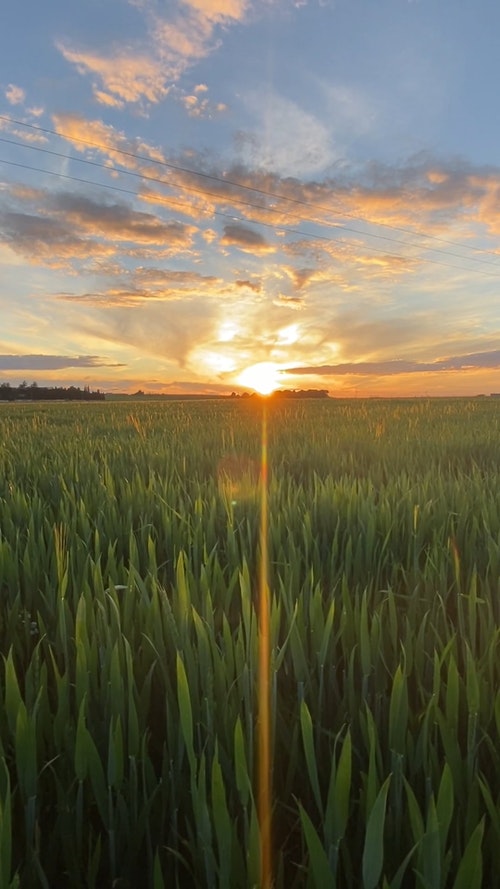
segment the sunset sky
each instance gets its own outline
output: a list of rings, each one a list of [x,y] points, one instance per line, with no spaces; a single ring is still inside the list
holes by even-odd
[[[0,14],[0,382],[85,385],[111,392],[231,393],[252,386],[251,366],[263,363],[280,388],[325,388],[333,395],[465,395],[500,391],[500,4],[490,0],[109,0],[3,2]]]

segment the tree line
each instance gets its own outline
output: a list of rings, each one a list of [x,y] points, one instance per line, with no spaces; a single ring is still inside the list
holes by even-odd
[[[100,390],[92,391],[87,385],[82,389],[72,385],[68,387],[53,387],[41,386],[34,382],[29,385],[25,382],[16,387],[7,382],[5,382],[0,385],[0,401],[6,401],[10,402],[19,401],[44,401],[48,400],[93,401],[103,401],[106,397]]]

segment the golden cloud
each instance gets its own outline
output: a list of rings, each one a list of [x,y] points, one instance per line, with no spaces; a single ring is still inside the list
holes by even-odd
[[[166,71],[161,59],[156,59],[150,54],[117,49],[102,55],[96,52],[76,50],[60,42],[56,45],[66,61],[74,65],[80,74],[92,74],[100,80],[106,94],[124,102],[135,103],[144,98],[148,101],[154,103],[158,102],[168,94],[168,70]],[[94,85],[94,95],[98,99],[103,90]]]
[[[137,103],[143,101],[157,104],[168,95],[170,88],[191,64],[209,54],[218,45],[213,36],[217,25],[239,22],[243,19],[248,5],[247,0],[185,0],[167,14],[158,12],[158,7],[146,2],[140,6],[144,9],[147,38],[133,46],[122,47],[118,45],[105,52],[100,52],[78,49],[60,41],[56,44],[63,57],[83,75],[89,75],[94,79],[93,86],[94,98],[103,104],[121,107],[123,103]]]
[[[248,0],[183,0],[185,6],[195,11],[198,15],[211,21],[216,22],[232,19],[234,21],[241,21],[244,17],[246,11],[249,5]]]
[[[190,271],[167,270],[155,268],[140,267],[129,273],[122,270],[122,278],[127,279],[127,286],[111,286],[103,290],[89,291],[77,293],[63,292],[57,294],[57,298],[77,304],[85,303],[109,307],[133,307],[152,301],[162,302],[183,301],[211,297],[219,299],[224,296],[223,280],[214,276],[208,276]]]

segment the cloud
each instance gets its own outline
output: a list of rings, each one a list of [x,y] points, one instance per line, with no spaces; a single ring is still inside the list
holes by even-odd
[[[82,238],[68,230],[64,222],[37,215],[15,212],[0,213],[0,244],[2,240],[15,253],[24,257],[32,264],[42,264],[53,268],[64,267],[83,258],[106,256],[115,254],[115,246],[101,243],[89,238]]]
[[[109,347],[126,353],[131,363],[135,358],[154,359],[158,374],[163,364],[185,368],[191,351],[206,341],[220,312],[220,302],[216,299],[207,299],[205,294],[192,292],[187,299],[185,293],[165,303],[157,300],[145,300],[140,303],[140,311],[116,304],[106,307],[106,314],[93,313],[81,319],[80,330],[84,336],[102,340]],[[191,369],[202,378],[206,373],[206,368],[198,367]]]
[[[10,137],[14,137],[21,142],[44,144],[48,142],[47,136],[35,129],[26,129],[26,127],[21,126],[17,126],[15,122],[10,118],[10,115],[6,114],[0,120],[0,131],[7,131]],[[30,113],[31,113],[41,110],[39,109],[31,109]]]
[[[242,21],[249,4],[248,0],[184,0],[184,5],[193,10],[201,17],[205,18],[212,22]]]
[[[268,90],[248,93],[243,97],[247,108],[256,120],[255,132],[241,131],[236,136],[236,148],[244,164],[262,170],[278,173],[282,176],[310,176],[325,171],[339,156],[328,127],[310,112],[290,100]]]
[[[4,94],[8,102],[12,105],[17,105],[21,104],[25,101],[26,95],[25,90],[21,87],[10,83],[6,89],[5,88]]]
[[[123,284],[109,286],[105,289],[78,293],[63,292],[57,293],[57,298],[75,303],[85,303],[107,307],[134,307],[152,301],[168,302],[199,299],[199,296],[221,298],[224,294],[223,280],[214,276],[204,275],[191,271],[168,270],[148,267],[140,267],[131,272],[122,274]]]
[[[153,214],[136,211],[126,203],[88,197],[77,193],[47,191],[40,189],[13,186],[11,194],[21,206],[19,210],[0,211],[0,242],[6,244],[16,253],[27,257],[31,263],[39,262],[55,267],[87,259],[108,256],[124,251],[130,256],[167,256],[190,250],[196,228],[176,221],[164,221]],[[37,206],[38,213],[22,212],[22,204]]]
[[[67,356],[36,354],[17,355],[0,354],[0,370],[22,370],[57,370],[72,367],[123,367],[126,365],[111,362],[107,359],[96,356]]]
[[[254,282],[247,280],[236,280],[235,285],[239,288],[243,288],[248,289],[256,293],[260,293],[262,290],[262,282]]]
[[[319,84],[326,98],[328,116],[334,123],[336,138],[344,141],[346,137],[350,140],[366,133],[373,127],[377,116],[377,105],[370,96],[358,87],[348,86],[344,84],[332,83],[323,81]]]
[[[137,150],[137,145],[131,140],[127,140],[125,136],[110,125],[105,124],[99,120],[89,120],[78,114],[70,113],[54,114],[52,118],[55,130],[81,152],[95,151],[96,147],[112,160],[133,169],[138,165],[132,156]],[[128,156],[123,153],[128,151]],[[147,149],[142,153],[148,153]]]
[[[162,64],[162,60],[139,50],[133,52],[126,49],[115,48],[102,55],[95,51],[77,50],[59,41],[57,47],[65,59],[76,67],[77,71],[82,75],[89,74],[95,77],[93,90],[96,100],[108,105],[113,101],[120,107],[120,103],[136,103],[143,99],[152,103],[160,102],[168,93],[167,81],[172,73]]]
[[[371,273],[392,275],[412,271],[424,251],[451,253],[454,239],[466,242],[477,234],[474,226],[480,225],[494,237],[500,230],[500,214],[497,209],[500,190],[500,172],[496,169],[472,169],[463,164],[438,162],[430,156],[422,156],[396,169],[373,163],[353,173],[344,168],[334,177],[318,180],[311,178],[305,181],[270,170],[251,168],[252,160],[226,167],[196,151],[180,157],[169,157],[160,148],[138,140],[131,140],[110,126],[74,115],[58,115],[53,118],[56,129],[73,143],[79,151],[95,153],[89,142],[97,143],[105,158],[121,167],[149,177],[138,189],[141,199],[182,213],[200,222],[214,212],[233,212],[255,223],[296,228],[312,224],[321,226],[322,238],[308,239],[307,234],[294,246],[289,240],[284,246],[289,252],[303,250],[316,257],[325,254],[365,266],[371,264]],[[462,249],[461,253],[476,263],[487,258]],[[290,132],[286,140],[287,149],[300,144]],[[306,125],[298,128],[308,139],[311,129]],[[365,245],[364,251],[356,250],[356,242]],[[150,158],[152,163],[139,159],[138,154]],[[430,236],[444,239],[441,244]]]
[[[61,213],[66,221],[84,231],[119,241],[127,241],[162,246],[168,245],[176,248],[189,246],[196,229],[177,222],[164,222],[152,214],[136,211],[125,203],[98,201],[78,194],[60,193],[47,202],[56,213]]]
[[[162,175],[168,176],[168,171],[163,172],[161,167],[151,166],[150,162],[157,164],[165,164],[166,158],[162,150],[142,139],[136,138],[130,139],[111,125],[105,124],[100,120],[90,120],[78,114],[66,113],[52,116],[55,131],[75,147],[80,152],[94,158],[98,153],[105,158],[105,164],[112,174],[115,163],[121,169],[142,172],[146,175],[155,176],[161,179]]]
[[[94,99],[103,104],[122,108],[125,103],[159,103],[169,94],[170,89],[190,66],[213,52],[220,45],[215,32],[222,26],[226,27],[244,19],[248,5],[247,0],[178,0],[168,4],[168,13],[160,11],[158,5],[152,1],[134,4],[142,13],[146,36],[131,43],[117,44],[102,51],[77,48],[62,40],[55,44],[63,56],[81,75],[91,75]]]
[[[272,245],[258,232],[245,226],[238,224],[228,224],[224,226],[224,233],[220,242],[224,246],[231,246],[236,247],[245,252],[274,253],[276,248]]]
[[[103,105],[121,110],[125,107],[125,102],[121,99],[108,93],[103,90],[100,90],[94,87],[94,96],[99,103]]]
[[[194,93],[188,94],[176,89],[175,96],[179,102],[183,105],[189,117],[203,119],[211,119],[227,111],[228,107],[225,103],[212,101],[205,95],[202,99],[198,93],[196,87]]]
[[[327,180],[301,180],[243,166],[223,166],[220,160],[198,151],[172,158],[158,146],[127,139],[123,133],[102,123],[68,115],[58,117],[56,126],[68,134],[74,147],[89,157],[103,156],[105,163],[163,179],[155,188],[150,179],[138,194],[149,201],[140,211],[133,203],[107,195],[4,185],[0,229],[5,244],[28,262],[93,274],[73,286],[60,279],[50,292],[58,294],[60,310],[78,320],[102,318],[99,337],[128,348],[134,346],[134,322],[139,324],[138,344],[150,356],[172,355],[173,360],[203,364],[200,355],[217,354],[217,335],[209,333],[211,320],[237,304],[247,324],[249,343],[237,340],[243,356],[303,366],[344,367],[366,368],[366,386],[371,367],[398,357],[425,371],[425,360],[438,370],[435,331],[441,331],[449,355],[470,354],[484,343],[470,339],[474,318],[483,319],[493,304],[482,290],[471,300],[471,275],[424,265],[425,255],[460,267],[469,255],[489,264],[485,267],[467,258],[467,266],[498,275],[500,262],[493,256],[471,252],[451,243],[466,219],[466,235],[484,231],[493,218],[500,177],[498,169],[471,169],[458,162],[446,164],[426,156],[393,171],[374,164],[350,173],[345,169]],[[300,345],[277,349],[275,330],[289,323],[292,311],[303,331]],[[203,275],[179,268],[179,260],[202,262]],[[75,346],[84,353],[102,348],[90,339]],[[228,346],[220,361],[238,361],[238,353]],[[163,258],[176,256],[176,270],[161,268]],[[403,374],[403,364],[392,365],[386,379]],[[180,209],[191,215],[191,224],[179,223]],[[193,330],[193,314],[199,314],[200,325]],[[99,142],[101,154],[86,141]],[[402,287],[391,287],[396,276]],[[169,167],[155,166],[157,158]],[[213,244],[207,251],[202,240]]]
[[[402,374],[466,371],[473,369],[500,369],[500,350],[493,350],[488,352],[468,354],[450,357],[429,362],[410,361],[401,359],[385,361],[361,362],[354,362],[326,365],[295,367],[287,368],[287,373],[305,375],[309,374],[335,376],[351,375],[368,376],[390,376]]]
[[[283,294],[279,294],[273,301],[275,305],[283,307],[290,308],[295,310],[299,310],[303,308],[304,302],[303,298],[300,297],[287,295]]]

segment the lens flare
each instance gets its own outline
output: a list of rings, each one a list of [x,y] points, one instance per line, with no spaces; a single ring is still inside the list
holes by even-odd
[[[268,468],[267,417],[266,406],[264,402],[262,422],[261,499],[260,556],[259,607],[259,627],[258,640],[259,671],[258,684],[259,693],[258,726],[258,815],[260,831],[260,889],[272,889],[272,831],[271,827],[272,809],[271,750],[270,647],[270,602],[268,576]]]

